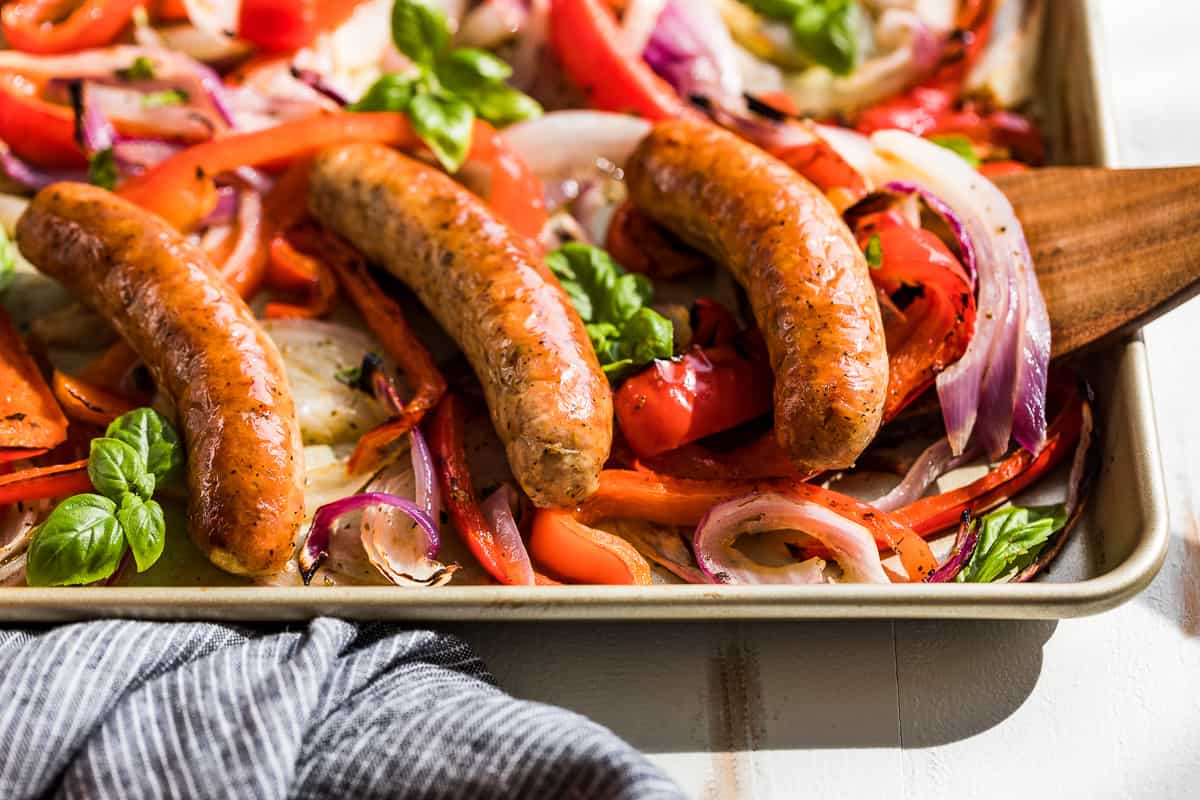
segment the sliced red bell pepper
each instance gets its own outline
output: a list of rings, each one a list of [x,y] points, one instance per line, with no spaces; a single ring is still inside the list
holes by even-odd
[[[501,547],[479,505],[467,462],[463,436],[463,411],[460,402],[454,394],[446,394],[431,415],[428,428],[429,445],[441,486],[444,501],[450,520],[464,539],[475,556],[490,575],[501,583],[511,585],[519,583],[522,575],[528,573],[528,565],[517,560]]]
[[[17,50],[38,54],[65,53],[103,46],[113,41],[129,22],[136,7],[145,0],[85,0],[65,13],[63,0],[18,0],[5,4],[0,13],[0,26],[9,45]]]
[[[186,4],[183,0],[157,0],[153,7],[152,16],[157,20],[180,21],[185,21],[189,19],[189,14]]]
[[[939,495],[923,498],[892,513],[896,520],[924,536],[956,526],[964,510],[976,517],[1006,501],[1037,481],[1072,453],[1080,434],[1082,419],[1082,398],[1077,391],[1072,391],[1063,408],[1050,426],[1042,449],[1035,456],[1021,447],[989,471],[986,475],[966,486]]]
[[[242,38],[269,52],[283,52],[295,50],[310,44],[321,31],[333,29],[347,19],[361,0],[242,0],[240,9],[237,34]]]
[[[811,132],[811,141],[782,147],[770,147],[769,152],[793,168],[825,193],[839,192],[837,207],[844,209],[868,194],[868,186],[863,175],[853,167],[823,137]],[[801,123],[790,123],[797,126]]]
[[[602,110],[633,113],[652,121],[674,118],[685,113],[687,108],[671,86],[658,76],[638,53],[626,53],[617,20],[601,0],[551,0],[549,38],[551,47],[570,81],[584,93],[591,107]]]
[[[755,480],[773,478],[807,479],[812,475],[799,472],[780,445],[773,429],[760,435],[748,444],[731,450],[717,451],[697,443],[692,443],[656,456],[635,460],[632,466],[636,469],[645,469],[659,474],[682,478],[709,479],[715,476],[732,480]]]
[[[692,344],[702,347],[707,347],[731,345],[736,341],[740,330],[740,326],[735,316],[722,304],[710,298],[700,297],[693,301],[691,312]]]
[[[29,502],[42,499],[67,496],[83,492],[91,491],[93,487],[87,471],[87,459],[50,467],[36,467],[5,475],[0,475],[0,507],[19,502]]]
[[[880,548],[894,550],[901,558],[911,581],[919,581],[936,568],[937,563],[926,542],[899,519],[848,496],[795,479],[782,479],[753,481],[680,479],[634,470],[603,470],[600,476],[599,488],[578,510],[577,519],[584,524],[607,518],[629,518],[646,520],[665,525],[696,526],[714,505],[758,491],[781,492],[822,505],[861,524],[871,532]]]
[[[47,448],[4,448],[0,450],[0,474],[5,474],[8,464],[17,461],[30,459],[48,452]]]
[[[87,158],[76,141],[74,114],[71,108],[40,99],[41,83],[30,78],[16,73],[0,72],[0,139],[9,146],[16,155],[37,165],[48,168],[77,168],[86,166]]]
[[[903,289],[910,293],[907,304],[901,309],[903,316],[889,321],[886,331],[889,359],[889,382],[883,417],[890,420],[929,387],[939,373],[961,357],[973,335],[976,310],[974,296],[965,273],[955,257],[936,235],[930,231],[896,223],[900,216],[884,212],[860,220],[857,231],[860,244],[866,247],[877,237],[880,245],[882,263],[870,272],[875,285],[895,299]]]
[[[299,289],[307,295],[305,304],[284,303],[276,301],[268,302],[264,308],[264,317],[271,319],[318,319],[329,315],[335,308],[337,297],[337,280],[332,271],[319,259],[300,252],[292,245],[286,231],[275,234],[270,245],[270,269],[273,284],[287,283],[292,290]]]
[[[403,147],[416,147],[421,144],[404,114],[384,112],[340,112],[315,116],[248,133],[231,135],[190,147],[121,185],[119,195],[158,214],[180,230],[192,230],[216,205],[214,176],[241,167],[284,162],[307,155],[322,147],[349,141],[375,141]],[[525,236],[536,237],[545,221],[541,182],[487,122],[476,120],[469,159],[492,168],[490,203],[502,219]]]
[[[637,456],[646,457],[661,454],[710,435],[739,425],[769,412],[772,406],[773,374],[765,358],[746,358],[730,345],[704,349],[696,348],[676,359],[655,361],[647,368],[625,381],[614,396],[615,416],[623,436]]]
[[[133,410],[137,405],[126,398],[108,390],[92,384],[80,378],[70,376],[56,369],[53,374],[52,382],[54,394],[67,416],[78,422],[104,427],[123,414]]]
[[[675,279],[709,269],[713,263],[702,254],[674,238],[630,202],[626,201],[617,208],[608,227],[604,247],[616,261],[628,270],[646,275],[654,279]]]
[[[650,585],[651,571],[648,563],[630,543],[619,537],[586,525],[576,519],[572,511],[559,509],[538,509],[533,518],[529,543],[530,554],[539,564],[558,577],[572,583],[614,585]]]
[[[0,448],[53,448],[67,439],[67,420],[42,376],[38,366],[28,351],[5,311],[0,308]]]

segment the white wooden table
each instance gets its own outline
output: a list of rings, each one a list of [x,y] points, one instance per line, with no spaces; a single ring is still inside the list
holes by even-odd
[[[648,754],[695,798],[1004,798],[1200,798],[1200,446],[1200,300],[1155,323],[1146,332],[1170,500],[1172,539],[1166,565],[1149,590],[1117,610],[1090,619],[1055,622],[931,622],[487,625],[456,628],[484,655],[502,685],[516,695],[566,706],[605,724]],[[1118,119],[1120,162],[1128,166],[1200,162],[1200,5],[1192,0],[1093,0],[1103,13],[1107,69]]]

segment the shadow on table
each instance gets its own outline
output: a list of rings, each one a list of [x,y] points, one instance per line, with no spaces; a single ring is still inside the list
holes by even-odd
[[[519,697],[564,706],[607,726],[642,750],[653,753],[821,748],[923,746],[961,739],[987,730],[1013,713],[1031,693],[1041,670],[1042,647],[1056,627],[1054,622],[896,622],[859,621],[838,623],[584,623],[461,625],[448,627],[469,641],[486,661],[502,687]]]

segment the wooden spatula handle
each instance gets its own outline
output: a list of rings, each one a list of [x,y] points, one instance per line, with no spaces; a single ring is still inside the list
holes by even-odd
[[[1200,292],[1200,167],[1120,170],[1064,167],[1043,169],[996,177],[996,182],[1013,203],[1025,231],[1051,319],[1053,356],[1070,352],[1144,323]]]

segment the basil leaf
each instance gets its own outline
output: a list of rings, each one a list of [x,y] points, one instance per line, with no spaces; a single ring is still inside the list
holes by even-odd
[[[448,172],[455,173],[465,160],[470,147],[473,126],[475,115],[473,109],[466,102],[445,94],[417,94],[412,100],[409,110],[409,116],[415,132],[431,149]]]
[[[982,164],[974,144],[967,136],[961,134],[931,135],[928,140],[957,154],[973,167],[977,168]]]
[[[0,294],[4,291],[12,281],[15,275],[17,252],[16,247],[2,227],[0,227]]]
[[[883,257],[882,244],[879,234],[874,234],[870,239],[865,249],[865,255],[868,265],[873,269],[878,269],[882,266]]]
[[[808,0],[742,0],[743,4],[757,12],[772,19],[791,20],[802,8],[808,4]]]
[[[153,500],[144,500],[134,495],[128,494],[123,497],[116,516],[132,551],[139,574],[151,567],[161,557],[165,544],[166,529],[162,506]]]
[[[107,148],[93,154],[89,160],[87,174],[88,182],[96,186],[110,190],[115,188],[118,176],[113,148]]]
[[[129,67],[116,70],[117,77],[123,80],[133,81],[136,80],[150,80],[154,78],[156,73],[154,63],[146,56],[138,56],[131,63]]]
[[[419,75],[412,73],[389,73],[383,75],[374,82],[358,101],[347,106],[347,110],[360,112],[373,111],[403,112],[407,110],[417,89]]]
[[[127,493],[135,493],[147,499],[152,495],[155,483],[154,476],[146,471],[145,463],[135,448],[118,439],[104,437],[91,440],[88,464],[88,473],[94,487],[106,497],[117,500]]]
[[[110,577],[118,566],[126,548],[126,542],[116,515],[116,505],[109,499],[93,494],[82,494],[63,500],[39,527],[28,547],[26,566],[27,583],[31,586],[49,586],[90,583]]]
[[[669,321],[647,306],[654,290],[646,276],[626,272],[604,250],[574,241],[547,255],[547,264],[565,290],[583,321],[601,366],[613,381],[618,380],[633,368],[643,365],[657,358],[669,358],[673,351],[673,327]]]
[[[189,100],[189,95],[186,91],[179,89],[169,89],[160,91],[150,92],[142,95],[142,107],[149,108],[174,105],[181,105],[185,103]]]
[[[436,73],[445,86],[453,91],[483,83],[494,83],[506,81],[512,74],[512,69],[505,61],[486,51],[472,48],[457,48],[438,61]]]
[[[813,60],[837,75],[847,75],[854,71],[858,57],[857,31],[860,24],[860,10],[855,0],[808,0],[797,11],[791,22],[793,40],[797,48]]]
[[[393,5],[391,23],[393,40],[398,50],[418,65],[430,68],[435,64],[439,55],[446,47],[449,37],[448,25],[444,12],[423,0],[397,0]]]
[[[1050,538],[1065,527],[1067,520],[1064,505],[1024,508],[1012,506],[993,511],[982,518],[979,542],[970,560],[956,578],[957,582],[992,582],[1015,573],[1032,563]]]
[[[470,103],[480,117],[497,126],[502,127],[521,121],[539,117],[543,112],[541,105],[531,97],[505,84],[498,83],[484,85],[455,92],[459,96]]]
[[[139,408],[125,414],[113,421],[106,430],[106,437],[120,441],[132,447],[139,455],[145,467],[157,480],[157,484],[161,485],[177,478],[184,464],[184,453],[178,435],[167,419],[151,408]]]

